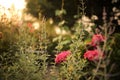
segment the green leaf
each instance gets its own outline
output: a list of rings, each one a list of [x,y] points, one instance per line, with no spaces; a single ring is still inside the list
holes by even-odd
[[[67,13],[65,9],[61,9],[63,10],[56,10],[55,13],[56,16],[61,16],[66,14]]]

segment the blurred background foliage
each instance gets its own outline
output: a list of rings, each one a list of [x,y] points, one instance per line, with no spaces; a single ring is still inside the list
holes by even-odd
[[[31,13],[34,16],[38,18],[39,14],[40,11],[42,14],[43,15],[47,18],[52,18],[56,21],[60,21],[58,20],[60,19],[55,16],[55,12],[56,10],[60,10],[62,7],[62,0],[36,0],[35,1],[31,0],[26,0],[27,2],[27,12]],[[107,14],[107,18],[111,18],[109,17],[114,16],[113,8],[117,8],[118,9],[120,8],[119,4],[119,0],[108,0],[110,1],[104,0],[92,0],[94,1],[88,0],[84,0],[86,9],[85,10],[86,17],[87,15],[89,18],[93,15],[99,16],[97,17],[100,19],[96,21],[98,25],[102,23],[102,17],[103,7],[106,7]],[[67,23],[69,26],[70,27],[73,25],[76,19],[75,20],[74,16],[79,14],[79,12],[81,12],[79,8],[80,8],[81,4],[81,0],[64,0],[63,7],[66,11],[67,15],[64,15],[63,20],[64,18],[67,22]]]

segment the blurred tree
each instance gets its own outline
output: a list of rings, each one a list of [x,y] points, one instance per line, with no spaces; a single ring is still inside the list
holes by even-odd
[[[26,5],[27,9],[26,11],[32,14],[33,16],[38,17],[38,15],[40,11],[40,7],[39,3],[40,5],[39,0],[26,0],[27,2],[27,7]]]
[[[62,0],[26,0],[27,2],[27,12],[31,13],[33,15],[38,18],[39,14],[39,12],[47,18],[48,18],[52,17],[55,21],[59,21],[59,18],[55,16],[55,12],[56,10],[60,10],[62,5]],[[119,0],[82,0],[85,1],[86,5],[85,3],[86,8],[85,11],[87,16],[92,17],[90,16],[94,15],[98,16],[98,21],[95,22],[99,25],[100,24],[102,24],[102,19],[103,7],[106,7],[107,15],[108,19],[111,16],[113,16],[113,13],[112,8],[116,6],[117,7],[119,8],[120,7],[119,4]],[[69,26],[73,26],[71,25],[74,24],[75,19],[74,16],[78,14],[78,6],[81,6],[81,0],[64,0],[64,4],[63,8],[66,10],[67,14],[68,15],[65,15],[64,14],[63,19],[67,21],[67,25]]]
[[[27,12],[32,14],[34,16],[38,18],[39,17],[39,13],[40,13],[46,17],[47,18],[48,18],[52,17],[55,21],[59,21],[59,18],[55,16],[55,12],[58,8],[60,11],[61,8],[62,0],[51,0],[53,1],[49,0],[26,0],[27,4],[26,6],[27,8]],[[77,13],[77,9],[76,0],[64,0],[64,9],[65,9],[67,13],[68,14],[64,16],[63,19],[66,19],[67,22],[69,22],[69,24],[73,24],[74,23],[74,19],[73,15],[76,15]]]

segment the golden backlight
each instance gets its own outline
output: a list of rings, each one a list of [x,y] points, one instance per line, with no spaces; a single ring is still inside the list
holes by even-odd
[[[12,7],[10,6],[13,6],[13,4],[16,10],[20,10],[24,8],[25,8],[25,0],[0,0],[0,5],[5,8],[7,9]]]
[[[4,20],[6,17],[7,21],[11,21],[12,19],[13,22],[17,22],[15,23],[19,22],[22,18],[23,12],[23,10],[26,6],[25,0],[0,0],[0,20],[3,20],[1,21],[6,23],[6,20]],[[17,18],[16,19],[16,17],[17,17]],[[16,21],[14,21],[14,20],[15,20]]]

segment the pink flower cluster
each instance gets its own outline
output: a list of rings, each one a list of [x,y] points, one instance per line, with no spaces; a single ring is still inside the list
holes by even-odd
[[[63,51],[57,55],[55,59],[55,63],[57,63],[57,64],[62,62],[66,60],[67,56],[71,54],[71,52],[69,51]]]
[[[104,41],[105,39],[105,37],[100,34],[95,34],[97,35],[93,35],[91,43],[92,46],[97,46],[99,43]]]
[[[84,53],[84,57],[86,60],[86,58],[91,61],[98,60],[99,58],[99,52],[96,50],[88,50],[88,51]]]
[[[84,58],[90,60],[91,61],[98,60],[100,56],[104,56],[103,55],[100,51],[98,51],[96,47],[95,49],[86,51],[84,54]],[[95,34],[97,35],[93,35],[92,40],[90,44],[92,46],[97,47],[95,46],[99,45],[99,43],[104,41],[105,39],[105,37],[100,34]]]

